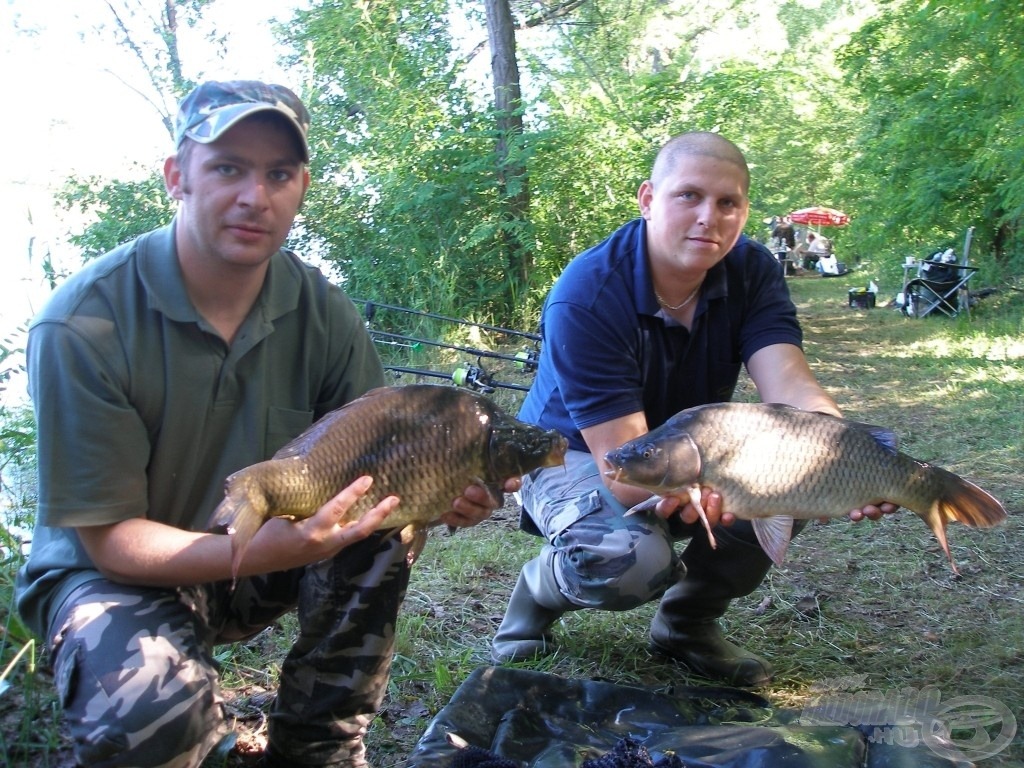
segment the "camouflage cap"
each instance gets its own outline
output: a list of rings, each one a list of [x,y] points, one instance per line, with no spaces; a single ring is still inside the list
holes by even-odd
[[[310,121],[309,113],[299,98],[287,87],[255,81],[210,81],[197,86],[181,103],[175,125],[176,146],[179,147],[186,137],[203,144],[215,141],[226,131],[243,119],[259,112],[268,111],[276,112],[286,117],[298,134],[304,162],[310,160],[307,137]]]

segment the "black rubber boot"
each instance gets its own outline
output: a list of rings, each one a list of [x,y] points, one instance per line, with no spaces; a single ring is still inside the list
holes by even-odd
[[[750,523],[739,521],[729,528],[715,527],[718,549],[712,549],[704,533],[699,530],[692,538],[681,558],[687,569],[687,576],[667,590],[652,622],[650,638],[652,651],[672,657],[700,675],[736,686],[755,687],[769,683],[773,673],[770,663],[726,639],[718,622],[733,599],[751,594],[762,581],[773,563],[758,545]]]
[[[711,620],[704,622],[690,622],[686,628],[672,633],[670,644],[658,639],[652,627],[651,650],[679,661],[694,672],[705,677],[739,687],[756,687],[765,685],[771,681],[773,673],[772,667],[767,660],[731,642],[725,638],[717,621]]]
[[[552,653],[556,649],[549,629],[566,612],[580,607],[568,601],[558,588],[553,569],[553,548],[545,546],[540,555],[524,565],[511,596],[502,622],[492,642],[491,651],[492,660],[498,664],[514,661],[528,660]]]

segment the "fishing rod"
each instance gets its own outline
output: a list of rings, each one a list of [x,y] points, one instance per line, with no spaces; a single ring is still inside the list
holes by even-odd
[[[498,333],[525,338],[539,342],[541,338],[540,334],[522,331],[460,319],[424,311],[362,299],[352,298],[353,302],[364,305],[364,311],[368,322],[372,322],[377,308],[386,309],[453,323],[475,327],[494,333]]]
[[[405,340],[391,340],[377,337],[380,332],[370,330],[371,336],[374,342],[382,345],[406,348],[416,351],[420,350],[421,346],[419,343]]]
[[[496,381],[493,376],[480,366],[474,366],[463,362],[451,374],[440,371],[401,366],[384,366],[385,370],[400,374],[406,374],[450,380],[460,387],[465,387],[479,391],[484,394],[491,394],[498,388],[529,392],[529,386],[510,382]]]
[[[509,361],[514,363],[522,369],[529,371],[535,370],[536,364],[536,349],[522,350],[514,355],[477,349],[470,347],[376,330],[371,328],[370,333],[374,340],[381,343],[417,349],[422,345],[426,345],[473,354],[479,358],[484,357]]]

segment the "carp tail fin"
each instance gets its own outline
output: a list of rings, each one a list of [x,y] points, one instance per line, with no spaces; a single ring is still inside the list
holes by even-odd
[[[238,571],[248,545],[265,520],[265,510],[261,510],[266,504],[253,503],[262,501],[262,495],[257,499],[246,493],[229,493],[213,513],[208,531],[230,534],[232,555],[231,568],[233,581],[237,581]]]
[[[938,473],[941,487],[941,492],[925,513],[917,512],[930,527],[948,559],[954,573],[959,574],[950,550],[945,531],[948,522],[956,521],[970,527],[989,528],[1001,523],[1007,518],[1007,512],[1001,503],[989,493],[967,480],[949,471],[933,466],[932,470]]]

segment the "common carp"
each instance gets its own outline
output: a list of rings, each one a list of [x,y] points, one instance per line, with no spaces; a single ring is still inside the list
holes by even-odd
[[[896,434],[883,428],[778,404],[723,403],[700,406],[682,411],[657,428],[607,453],[608,475],[625,484],[641,487],[659,495],[688,498],[698,510],[713,547],[716,542],[700,503],[701,485],[721,492],[724,511],[751,522],[761,546],[776,564],[782,564],[792,533],[793,520],[844,516],[851,510],[888,501],[912,510],[928,524],[957,573],[944,528],[953,519],[971,527],[990,527],[1004,521],[1007,513],[1001,503],[981,488],[951,472],[898,451]]]
[[[500,498],[499,483],[537,468],[563,464],[568,441],[555,431],[546,431],[511,417],[485,397],[463,389],[441,385],[410,385],[375,389],[339,409],[328,413],[268,460],[249,466],[227,477],[225,498],[211,516],[210,530],[225,529],[232,534],[232,566],[234,575],[252,537],[269,517],[306,518],[359,477],[367,474],[375,479],[370,491],[348,511],[339,524],[358,519],[387,496],[397,495],[402,503],[383,521],[382,529],[423,528],[451,509],[451,502],[471,484],[486,485]]]

